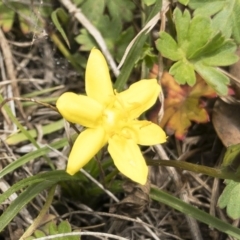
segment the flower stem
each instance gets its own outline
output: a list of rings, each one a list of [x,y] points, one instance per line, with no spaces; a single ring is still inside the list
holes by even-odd
[[[178,161],[172,160],[153,160],[147,159],[146,161],[148,165],[155,166],[169,166],[177,168],[180,168],[184,170],[192,171],[192,172],[205,174],[209,176],[218,178],[223,179],[230,179],[236,181],[240,181],[240,176],[237,175],[232,172],[223,170],[221,169],[213,168],[205,166],[203,166],[191,163]]]

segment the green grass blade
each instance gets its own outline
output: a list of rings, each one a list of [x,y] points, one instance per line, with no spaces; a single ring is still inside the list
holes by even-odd
[[[0,231],[2,231],[9,223],[19,212],[23,207],[27,204],[36,196],[41,192],[51,187],[61,181],[78,180],[78,175],[72,176],[71,176],[64,171],[54,171],[36,176],[25,180],[25,183],[31,184],[24,192],[19,195],[19,197],[14,200],[4,212],[0,217]],[[18,191],[19,187],[20,186],[15,185],[11,188]],[[1,195],[1,200],[5,199]],[[8,195],[10,191],[11,190],[8,190]]]
[[[207,213],[197,208],[192,206],[173,196],[161,190],[156,187],[151,187],[150,197],[153,199],[179,211],[192,217],[225,233],[229,235],[238,239],[240,239],[240,229],[237,228],[229,224],[224,222],[218,218],[214,217]]]
[[[10,164],[0,171],[0,178],[13,171],[19,167],[36,158],[44,155],[52,151],[51,148],[47,147],[43,147],[40,149],[38,149],[33,152],[26,154]],[[62,139],[49,145],[51,147],[55,149],[58,149],[64,147],[68,142],[66,138],[65,137],[64,139]]]
[[[128,80],[129,77],[135,64],[141,53],[142,48],[147,39],[149,35],[144,32],[143,32],[133,45],[126,58],[123,66],[121,70],[121,72],[114,85],[114,88],[119,92],[121,91]],[[147,22],[153,17],[161,10],[162,2],[161,0],[157,0],[149,16],[148,17]]]
[[[64,88],[64,85],[58,85],[60,86],[50,87],[52,88],[43,89],[31,92],[32,93],[29,93],[21,95],[21,97],[28,98],[32,98],[37,97],[44,94],[54,91]]]
[[[43,135],[49,134],[53,132],[57,131],[63,128],[64,126],[64,120],[62,119],[57,121],[41,127]],[[10,145],[17,144],[23,141],[29,140],[28,139],[25,134],[21,132],[22,133],[18,133],[11,135],[6,139],[6,143]],[[38,137],[37,136],[37,131],[34,129],[30,130],[28,130],[28,133],[34,138]]]
[[[40,149],[40,147],[36,141],[28,132],[15,117],[8,106],[8,105],[5,104],[3,107],[11,121],[15,124],[28,139],[37,149]],[[44,157],[48,163],[51,168],[54,169],[54,167],[50,160],[47,156],[44,156]],[[2,95],[0,93],[0,102],[1,104],[4,100]]]
[[[36,100],[40,101],[44,103],[55,103],[59,97],[47,97],[45,98],[37,98]],[[37,103],[33,102],[26,102],[22,103],[23,108],[24,107],[27,107],[35,105],[37,105]]]
[[[47,180],[48,181],[53,181],[55,182],[73,180],[80,180],[81,178],[81,174],[76,174],[73,176],[71,176],[64,171],[65,170],[56,170],[54,171],[40,173],[36,175],[23,179],[12,186],[5,192],[0,195],[0,204],[4,201],[12,194],[31,185],[39,183]]]
[[[13,201],[0,217],[0,231],[2,231],[9,223],[21,210],[25,205],[29,202],[37,195],[44,190],[47,189],[55,184],[54,182],[50,181],[47,181],[35,184],[34,184],[26,189],[22,194],[20,194],[18,198]]]
[[[36,141],[35,140],[21,124],[15,117],[8,106],[8,105],[5,104],[3,107],[11,121],[12,121],[31,142],[35,147],[40,148]],[[0,96],[0,102],[1,104],[4,100],[1,94]]]

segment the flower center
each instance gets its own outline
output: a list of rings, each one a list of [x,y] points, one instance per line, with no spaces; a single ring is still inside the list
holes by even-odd
[[[101,123],[109,137],[111,137],[115,134],[120,134],[127,138],[130,138],[131,133],[129,132],[132,131],[128,128],[128,124],[129,120],[127,111],[124,109],[123,105],[115,95],[113,100],[109,103],[103,112],[102,119]]]

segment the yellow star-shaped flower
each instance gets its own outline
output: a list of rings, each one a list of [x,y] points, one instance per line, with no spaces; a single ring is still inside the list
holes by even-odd
[[[87,96],[74,94],[76,93],[66,92],[60,96],[56,104],[57,108],[64,118],[70,122],[79,124],[88,128],[82,132],[77,138],[72,149],[70,154],[66,171],[72,175],[78,171],[93,158],[93,157],[102,147],[108,143],[108,150],[116,166],[120,172],[132,180],[141,184],[145,184],[147,180],[148,168],[137,144],[144,145],[151,145],[166,142],[166,133],[157,125],[148,121],[140,121],[135,119],[154,104],[161,90],[156,79],[141,80],[131,85],[129,89],[119,93],[113,90],[108,67],[106,62],[101,52],[97,49],[93,49],[90,54],[87,64],[86,71],[86,90]]]

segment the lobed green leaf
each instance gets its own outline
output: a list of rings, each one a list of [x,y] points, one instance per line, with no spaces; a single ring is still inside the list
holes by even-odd
[[[240,183],[232,180],[230,180],[226,181],[226,185],[227,184],[223,192],[220,196],[218,200],[218,206],[221,208],[225,208],[226,206],[226,211],[229,217],[233,218],[234,219],[239,219],[240,217],[240,204],[239,206],[240,198]]]
[[[183,61],[179,61],[174,64],[173,65],[170,69],[169,72],[170,74],[174,75],[175,80],[180,84],[186,84],[186,83],[192,86],[196,83],[196,78],[194,68],[192,64],[190,64],[187,60]]]
[[[221,11],[225,4],[225,0],[210,0],[212,1],[206,0],[190,0],[188,5],[189,5],[190,8],[195,9],[194,14],[194,15],[211,16]]]
[[[87,0],[89,1],[84,1],[82,5],[81,6],[81,10],[88,19],[93,25],[97,26],[98,23],[100,19],[103,15],[105,7],[105,0]]]
[[[106,5],[112,18],[118,18],[121,20],[128,22],[132,21],[133,17],[133,11],[135,8],[135,4],[130,0],[115,0],[113,1],[106,1]],[[151,0],[152,2],[156,2],[156,0]]]
[[[147,4],[145,5],[149,6],[153,5],[156,1],[157,0],[143,0],[144,4]]]
[[[186,41],[188,33],[190,22],[191,19],[190,12],[187,10],[184,11],[182,15],[182,11],[178,8],[177,8],[174,10],[173,17],[175,23],[177,35],[178,45],[181,46],[182,49],[186,49],[187,46],[184,46],[184,43],[188,43]]]
[[[240,14],[240,0],[236,0],[236,2],[234,6],[234,10],[231,15],[232,17],[233,33],[233,37],[237,44],[239,45],[240,43],[240,16],[239,18]]]
[[[194,14],[195,15],[207,16],[211,17],[213,16],[212,20],[213,24],[212,25],[215,30],[220,31],[224,36],[228,38],[232,36],[238,45],[239,43],[240,45],[240,27],[239,29],[240,21],[240,17],[239,19],[240,11],[240,0],[214,0],[210,1],[206,0],[190,0],[189,5],[192,9],[195,9]]]
[[[186,5],[184,6],[188,5],[189,1],[190,0],[178,0],[181,4]]]
[[[163,56],[170,59],[174,61],[176,61],[180,60],[183,56],[183,55],[176,42],[168,33],[164,32],[160,32],[160,37],[156,42],[156,46],[159,51],[160,51]]]
[[[195,64],[194,63],[194,67],[197,72],[218,94],[223,96],[228,94],[228,88],[227,86],[229,83],[229,78],[215,68],[210,66],[205,65],[200,62],[199,62]]]
[[[215,54],[215,51],[219,51],[220,48],[224,45],[225,41],[225,39],[223,35],[219,32],[218,33],[208,40],[208,41],[202,48],[195,52],[193,56],[192,57],[197,59],[198,58],[202,59],[205,56],[212,56],[210,55]]]
[[[188,35],[186,40],[189,42],[188,46],[186,50],[186,55],[188,59],[190,59],[194,58],[194,54],[206,44],[209,40],[213,34],[213,31],[211,26],[211,22],[210,18],[201,16],[195,16],[192,20],[189,27]]]
[[[235,0],[228,1],[228,3],[225,3],[224,7],[215,15],[212,22],[214,23],[212,25],[214,29],[218,31],[220,30],[223,35],[227,38],[231,37],[233,28],[232,19],[232,15],[234,8]]]

